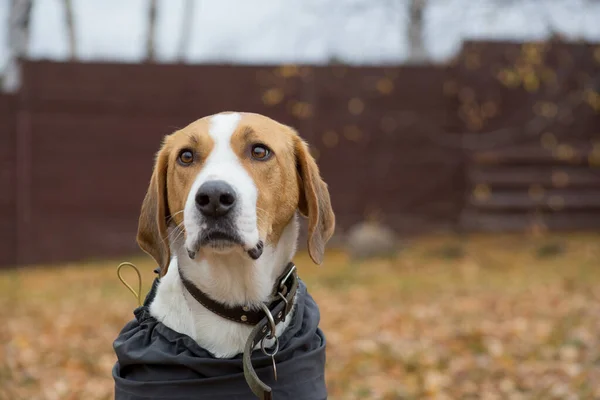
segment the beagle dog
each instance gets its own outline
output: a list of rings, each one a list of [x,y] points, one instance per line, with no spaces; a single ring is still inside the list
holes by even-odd
[[[315,264],[322,264],[326,244],[334,232],[335,220],[327,185],[321,178],[318,168],[305,143],[293,129],[260,114],[236,112],[225,112],[200,119],[166,137],[157,156],[149,187],[142,205],[137,237],[138,245],[160,265],[160,280],[153,299],[148,308],[152,317],[174,331],[186,335],[217,358],[230,358],[242,353],[253,327],[218,315],[199,303],[184,286],[183,277],[211,299],[229,307],[241,306],[258,309],[267,301],[278,279],[295,254],[298,235],[298,213],[308,218],[308,253]],[[291,319],[293,312],[276,325],[276,336],[282,336]],[[266,346],[272,345],[275,339],[271,337]],[[258,342],[253,349],[261,348]]]

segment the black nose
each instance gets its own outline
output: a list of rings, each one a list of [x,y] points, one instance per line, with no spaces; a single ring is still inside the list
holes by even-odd
[[[232,209],[235,204],[236,199],[235,192],[231,186],[225,182],[220,180],[216,180],[203,183],[197,193],[195,199],[199,211],[204,215],[210,217],[220,217],[225,215]]]

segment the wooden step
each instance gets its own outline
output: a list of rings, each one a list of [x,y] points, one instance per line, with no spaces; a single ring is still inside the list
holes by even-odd
[[[567,190],[558,190],[554,189],[539,193],[531,193],[524,191],[512,192],[514,191],[491,192],[488,194],[471,194],[469,201],[469,205],[475,209],[486,210],[533,210],[538,209],[561,210],[569,210],[574,209],[578,210],[595,209],[600,210],[600,190],[585,191]]]
[[[591,143],[580,142],[578,143],[558,145],[552,149],[547,149],[543,147],[538,143],[532,143],[523,145],[507,147],[493,150],[476,152],[471,156],[472,160],[475,164],[486,165],[584,165],[588,165],[588,157],[592,149]]]
[[[467,173],[469,182],[474,186],[480,184],[485,184],[493,188],[524,188],[528,189],[531,185],[541,185],[545,187],[570,188],[600,188],[600,169],[594,169],[584,166],[565,166],[561,167],[547,166],[515,166],[489,165],[487,166],[474,166],[468,169]]]
[[[570,213],[566,212],[543,215],[537,215],[533,213],[522,213],[512,214],[475,211],[471,210],[463,213],[460,220],[461,227],[467,231],[488,232],[522,232],[531,230],[537,227],[554,231],[577,231],[600,230],[600,212],[594,213]]]

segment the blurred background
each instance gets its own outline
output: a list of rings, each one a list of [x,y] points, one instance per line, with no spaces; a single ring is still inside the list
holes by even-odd
[[[135,245],[138,214],[161,138],[203,116],[226,110],[258,112],[294,127],[308,141],[330,191],[338,225],[323,268],[314,268],[301,247],[296,263],[321,308],[322,324],[329,341],[327,378],[331,399],[530,399],[600,399],[600,0],[307,0],[295,2],[226,0],[0,0],[0,301],[0,399],[112,399],[112,342],[137,303],[115,277],[119,261],[134,261],[143,271],[145,294],[152,281],[153,263]]]

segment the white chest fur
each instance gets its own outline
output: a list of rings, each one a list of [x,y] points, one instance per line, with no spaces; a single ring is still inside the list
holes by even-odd
[[[200,346],[219,358],[229,358],[241,353],[253,327],[227,320],[209,311],[195,300],[183,286],[178,271],[180,267],[187,279],[212,298],[228,305],[257,304],[267,300],[276,280],[295,253],[298,230],[296,218],[286,228],[275,246],[267,245],[261,257],[255,261],[236,253],[208,261],[204,260],[198,262],[190,259],[184,247],[178,244],[174,245],[174,255],[169,266],[167,274],[163,277],[157,289],[156,296],[150,307],[150,313],[158,320],[174,331],[187,335],[196,341]],[[281,335],[293,317],[291,312],[288,317],[277,326],[277,336]]]

